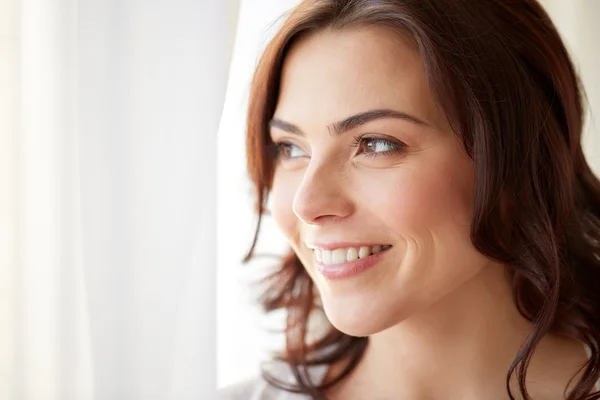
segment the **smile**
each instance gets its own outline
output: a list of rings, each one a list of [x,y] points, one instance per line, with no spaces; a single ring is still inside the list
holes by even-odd
[[[346,247],[331,249],[313,248],[313,252],[316,263],[316,268],[327,280],[337,280],[350,277],[360,273],[376,265],[392,246],[390,245],[374,245],[370,246]]]
[[[391,245],[375,245],[371,246],[347,247],[330,250],[317,248],[313,250],[317,262],[324,265],[335,265],[353,261],[360,259],[364,259],[370,256],[391,248]]]

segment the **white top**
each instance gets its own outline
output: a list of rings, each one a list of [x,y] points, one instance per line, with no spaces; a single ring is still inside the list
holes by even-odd
[[[247,380],[237,384],[222,389],[217,392],[217,400],[311,400],[310,396],[287,392],[272,386],[262,378]],[[296,380],[290,366],[283,362],[272,362],[272,366],[269,370],[270,374],[279,380],[288,383],[295,384]],[[308,373],[314,383],[321,382],[324,378],[327,371],[327,365],[320,365],[308,368]]]

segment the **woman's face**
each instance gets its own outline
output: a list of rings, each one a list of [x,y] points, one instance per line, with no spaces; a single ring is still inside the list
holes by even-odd
[[[469,233],[473,204],[474,172],[472,162],[451,130],[443,112],[435,104],[424,74],[421,57],[412,43],[385,29],[365,27],[334,31],[324,31],[305,37],[293,46],[284,63],[279,98],[271,126],[271,136],[279,151],[270,200],[272,215],[318,288],[326,314],[335,327],[349,335],[364,336],[381,331],[438,302],[475,276],[486,262],[469,241]]]

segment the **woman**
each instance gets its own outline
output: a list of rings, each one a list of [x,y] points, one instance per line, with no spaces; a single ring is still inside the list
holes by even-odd
[[[578,77],[558,33],[541,6],[533,0],[306,0],[295,8],[262,56],[254,77],[249,106],[247,148],[249,172],[256,189],[258,215],[269,211],[293,249],[267,283],[263,299],[267,310],[287,309],[286,347],[272,368],[265,369],[262,379],[227,389],[222,398],[259,399],[599,399],[596,384],[600,377],[600,183],[585,160],[581,145],[583,106]],[[308,322],[323,309],[330,326],[321,336],[311,332]]]

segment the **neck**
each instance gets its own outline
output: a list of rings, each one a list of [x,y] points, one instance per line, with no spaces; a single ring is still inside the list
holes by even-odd
[[[369,398],[399,398],[439,399],[448,398],[477,399],[507,399],[506,378],[509,367],[532,328],[530,324],[518,311],[513,300],[509,279],[503,266],[489,266],[473,279],[434,306],[386,330],[370,336],[369,344],[361,362],[350,377],[345,392],[352,393],[354,397],[342,396],[338,398],[365,398],[357,393],[364,387],[369,394]],[[551,379],[554,386],[558,383],[563,384],[561,392],[581,362],[585,361],[583,346],[576,344],[580,351],[573,353],[573,341],[547,336],[538,346],[527,375],[532,381],[541,383]],[[569,365],[568,373],[558,373],[546,364],[557,357]],[[518,393],[517,386],[513,386],[513,395]]]

